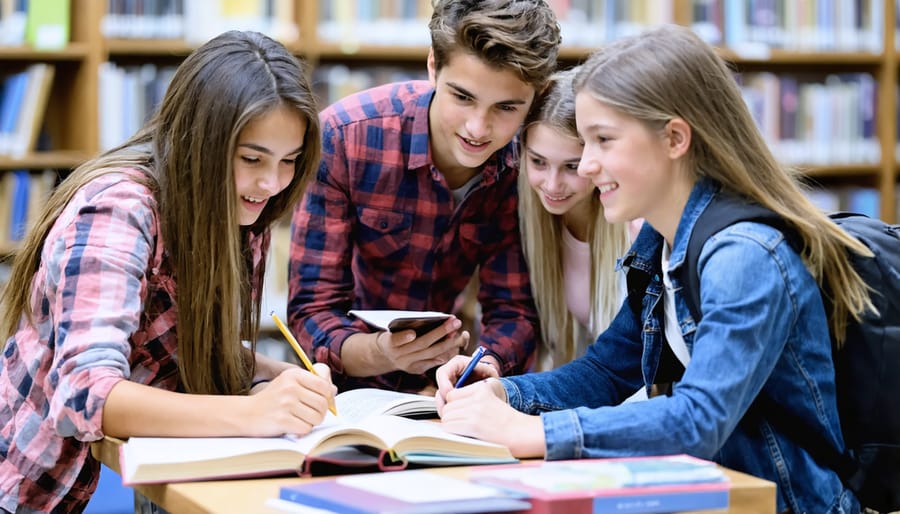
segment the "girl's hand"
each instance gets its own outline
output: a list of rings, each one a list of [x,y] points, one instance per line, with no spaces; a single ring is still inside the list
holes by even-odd
[[[545,457],[545,441],[543,424],[540,416],[527,415],[510,407],[499,395],[505,395],[502,385],[495,379],[489,379],[449,391],[441,413],[441,424],[446,431],[507,446],[516,458],[530,458]]]
[[[250,436],[277,436],[287,434],[303,435],[308,433],[317,425],[323,421],[337,391],[330,378],[330,369],[325,364],[314,364],[318,376],[298,367],[291,367],[283,371],[273,380],[254,394],[246,397],[250,404],[247,421]]]
[[[455,357],[438,369],[436,373],[436,381],[438,389],[436,396],[436,400],[439,414],[441,414],[443,406],[447,401],[446,398],[448,393],[455,388],[456,382],[463,373],[471,359],[470,356],[459,355]],[[499,378],[498,368],[490,363],[494,358],[490,356],[485,356],[472,371],[466,382],[473,382],[489,378]],[[497,396],[505,401],[505,392],[499,382],[496,384],[500,389],[500,394]]]

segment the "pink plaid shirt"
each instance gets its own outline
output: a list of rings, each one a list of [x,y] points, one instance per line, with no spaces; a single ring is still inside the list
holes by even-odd
[[[46,238],[32,288],[33,325],[21,322],[17,331],[5,344],[0,366],[0,507],[15,513],[17,506],[41,512],[70,512],[82,510],[96,487],[100,464],[90,456],[90,442],[103,438],[101,423],[105,399],[113,386],[124,379],[169,390],[178,390],[175,284],[165,255],[159,229],[158,206],[150,191],[119,172],[98,178],[81,189],[60,215]],[[263,258],[269,237],[267,232],[251,241],[255,265]]]

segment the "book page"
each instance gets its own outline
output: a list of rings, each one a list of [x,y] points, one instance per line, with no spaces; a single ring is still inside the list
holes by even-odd
[[[411,503],[427,503],[482,499],[497,497],[498,493],[497,489],[472,483],[467,481],[421,470],[413,471],[409,470],[399,474],[366,474],[341,477],[336,479],[339,484],[363,490],[375,494]]]
[[[440,423],[426,420],[415,420],[394,416],[374,416],[362,421],[360,425],[383,440],[389,447],[404,451],[441,454],[441,453],[481,455],[485,450],[501,449],[503,454],[507,454],[508,450],[504,447],[492,443],[450,433],[444,430]],[[488,451],[489,456],[496,453],[492,451]]]
[[[380,414],[389,414],[402,416],[409,415],[433,414],[433,418],[437,418],[437,410],[435,397],[373,388],[363,388],[343,392],[336,396],[335,402],[339,417],[347,421],[358,421],[370,416]]]
[[[131,437],[122,448],[123,477],[128,478],[133,476],[140,465],[151,464],[181,464],[193,462],[200,462],[268,451],[297,451],[296,443],[290,437],[278,438],[269,438],[213,437],[199,438]],[[302,456],[298,456],[298,462],[302,460]]]

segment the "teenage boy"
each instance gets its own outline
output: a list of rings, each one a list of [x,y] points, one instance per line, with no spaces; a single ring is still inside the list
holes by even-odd
[[[555,69],[561,33],[554,13],[544,0],[437,0],[429,26],[432,42],[427,61],[429,80],[389,84],[346,97],[320,113],[323,147],[319,173],[293,215],[290,257],[288,323],[315,360],[331,366],[333,380],[341,390],[371,387],[428,394],[434,392],[433,369],[467,348],[469,336],[455,316],[431,332],[418,337],[411,331],[375,332],[347,315],[349,309],[382,309],[452,311],[455,300],[478,268],[483,323],[479,343],[488,350],[482,362],[494,366],[501,375],[525,372],[534,356],[537,319],[519,238],[516,183],[518,171],[516,135],[537,94]]]

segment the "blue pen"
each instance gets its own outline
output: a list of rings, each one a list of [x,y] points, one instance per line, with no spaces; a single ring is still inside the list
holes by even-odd
[[[480,360],[484,356],[485,352],[485,348],[483,346],[479,346],[473,354],[471,359],[469,363],[465,369],[455,385],[455,388],[460,388],[464,383]]]

